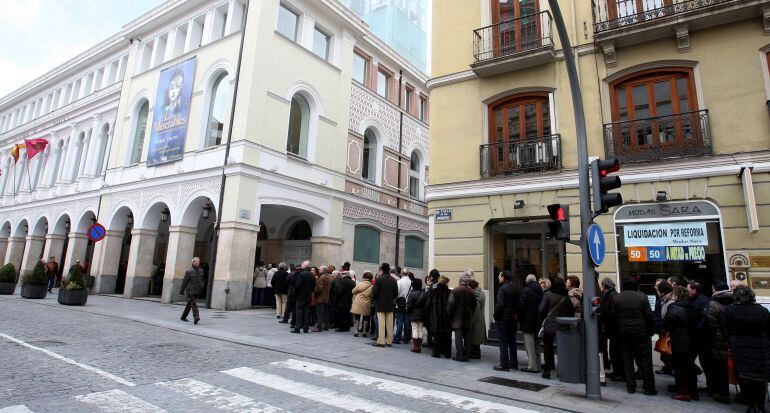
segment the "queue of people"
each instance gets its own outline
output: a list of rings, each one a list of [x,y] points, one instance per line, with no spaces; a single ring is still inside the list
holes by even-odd
[[[623,279],[619,293],[612,278],[601,279],[598,317],[602,375],[613,381],[624,382],[628,393],[635,393],[640,380],[644,395],[656,395],[655,374],[674,375],[675,384],[667,388],[674,400],[698,401],[702,389],[717,402],[730,403],[729,384],[740,384],[739,400],[749,405],[749,412],[764,412],[770,366],[770,312],[755,302],[753,290],[733,282],[729,289],[724,282],[715,282],[710,297],[698,283],[674,278],[658,280],[655,285],[656,301],[653,309],[647,296],[640,292],[637,278]],[[409,271],[383,263],[375,274],[367,270],[358,278],[346,261],[338,271],[332,266],[313,267],[308,260],[296,269],[283,263],[276,266],[267,284],[274,292],[277,318],[290,325],[293,333],[329,331],[349,332],[352,327],[354,337],[371,338],[375,347],[390,347],[394,344],[411,343],[411,351],[418,353],[427,347],[435,358],[445,357],[460,362],[481,358],[481,346],[486,340],[485,295],[471,270],[466,270],[455,286],[449,287],[450,280],[434,269],[423,279],[417,278]],[[507,270],[497,276],[498,284],[493,313],[499,346],[499,364],[493,367],[497,371],[519,370],[517,335],[521,330],[527,362],[520,371],[539,374],[549,380],[556,367],[555,349],[558,317],[582,317],[583,292],[579,277],[539,279],[531,273],[521,281]],[[656,333],[660,338],[656,345],[663,367],[653,372],[653,337]],[[697,374],[705,373],[706,389],[697,388]]]

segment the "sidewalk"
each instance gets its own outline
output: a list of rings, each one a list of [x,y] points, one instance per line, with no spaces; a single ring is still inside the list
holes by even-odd
[[[656,385],[660,395],[652,397],[641,395],[641,382],[638,387],[639,393],[632,395],[626,394],[624,383],[610,383],[602,389],[602,401],[589,401],[584,398],[584,385],[559,383],[558,379],[546,380],[536,374],[517,372],[495,372],[491,367],[497,363],[498,351],[496,347],[482,346],[482,359],[465,364],[446,359],[436,359],[425,353],[415,354],[409,351],[410,345],[402,344],[387,348],[371,347],[369,338],[354,338],[351,333],[328,332],[290,335],[288,325],[278,323],[273,309],[263,309],[236,311],[224,311],[201,309],[201,323],[197,325],[180,321],[182,306],[111,296],[89,296],[86,307],[70,307],[58,305],[55,294],[49,294],[44,300],[25,300],[25,303],[53,306],[63,311],[80,311],[124,319],[200,336],[277,351],[293,357],[304,357],[401,377],[422,381],[424,386],[434,386],[450,392],[454,388],[469,390],[481,395],[490,395],[533,404],[532,408],[538,411],[538,406],[577,412],[626,412],[633,411],[700,412],[743,412],[746,406],[736,404],[726,405],[714,402],[703,393],[700,402],[687,403],[670,400],[665,387],[673,382],[673,377],[656,375]],[[549,386],[539,392],[478,381],[489,377],[496,377]],[[0,296],[1,300],[22,300],[16,296]],[[519,351],[520,366],[526,359],[526,353]]]

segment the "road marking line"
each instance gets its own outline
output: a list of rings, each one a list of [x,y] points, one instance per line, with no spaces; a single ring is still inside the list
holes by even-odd
[[[32,411],[24,405],[15,405],[17,406],[12,406],[0,409],[0,413],[35,413]]]
[[[270,363],[273,365],[328,378],[336,379],[371,388],[421,400],[464,410],[481,413],[486,412],[536,413],[535,411],[464,396],[442,391],[434,390],[417,386],[362,374],[318,364],[291,359],[283,361]]]
[[[157,383],[155,384],[184,395],[194,400],[197,400],[221,410],[239,413],[275,413],[284,412],[283,409],[258,401],[243,395],[220,388],[189,378]]]
[[[0,333],[0,337],[31,349],[43,352],[45,354],[51,357],[76,366],[88,371],[98,374],[104,377],[119,383],[130,387],[135,386],[135,384],[105,371],[76,361],[46,349],[32,345],[21,340],[5,334]]]
[[[285,378],[246,367],[241,367],[220,372],[222,373],[269,388],[348,411],[355,412],[376,412],[406,413],[410,411],[397,407],[383,404],[310,384]]]
[[[166,413],[166,410],[154,405],[123,391],[118,389],[88,394],[74,397],[80,402],[92,405],[102,411],[120,413]]]

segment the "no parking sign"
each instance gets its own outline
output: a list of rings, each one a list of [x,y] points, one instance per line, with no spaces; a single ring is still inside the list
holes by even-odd
[[[104,226],[98,223],[94,223],[96,224],[91,225],[87,231],[87,235],[89,239],[93,242],[97,242],[103,240],[106,235],[106,230]]]

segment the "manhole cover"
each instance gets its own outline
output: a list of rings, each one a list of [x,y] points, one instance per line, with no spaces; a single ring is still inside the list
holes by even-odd
[[[40,340],[36,341],[30,341],[29,344],[46,347],[47,346],[59,346],[67,344],[65,343],[60,341],[52,340]]]
[[[536,392],[549,387],[548,385],[539,384],[539,383],[528,382],[498,377],[491,376],[489,377],[482,378],[478,381],[494,384],[525,390],[534,391]]]

